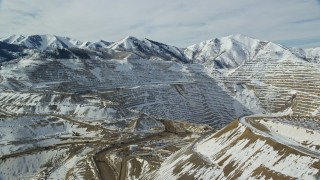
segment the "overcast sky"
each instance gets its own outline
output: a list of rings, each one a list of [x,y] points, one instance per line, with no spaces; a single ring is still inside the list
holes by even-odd
[[[30,35],[35,34],[52,34],[71,37],[84,41],[88,40],[93,41],[103,39],[109,41],[117,41],[129,35],[148,38],[165,43],[183,47],[209,39],[235,34],[242,34],[264,40],[272,41],[291,46],[308,47],[320,46],[320,0],[206,0],[116,0],[112,1],[106,0],[0,0],[0,36],[6,36],[12,34]]]

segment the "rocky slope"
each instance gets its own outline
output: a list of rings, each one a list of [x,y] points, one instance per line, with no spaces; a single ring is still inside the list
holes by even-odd
[[[250,117],[245,119],[246,123],[237,121],[233,122],[218,132],[199,140],[195,143],[181,150],[168,158],[157,172],[153,174],[146,175],[145,178],[158,179],[261,179],[318,179],[320,176],[320,171],[319,120],[308,118],[284,118]]]

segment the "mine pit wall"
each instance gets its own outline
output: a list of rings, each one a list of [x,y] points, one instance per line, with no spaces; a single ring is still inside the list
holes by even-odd
[[[320,74],[318,70],[320,68],[319,64],[315,63],[304,62],[299,60],[285,60],[280,61],[272,59],[268,59],[260,58],[261,59],[256,59],[246,62],[242,65],[233,73],[229,76],[216,76],[215,79],[219,82],[223,83],[227,91],[231,96],[235,96],[240,91],[248,90],[248,92],[252,92],[257,99],[256,104],[265,110],[265,113],[277,113],[296,116],[318,116],[320,112],[320,98],[319,81]]]

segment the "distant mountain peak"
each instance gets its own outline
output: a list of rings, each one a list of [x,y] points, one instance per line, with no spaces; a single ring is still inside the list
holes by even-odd
[[[20,35],[12,35],[8,37],[4,38],[1,38],[0,41],[2,41],[11,44],[19,45],[27,48],[40,50],[69,48],[81,48],[96,49],[105,48],[111,44],[112,43],[102,40],[98,42],[92,42],[94,43],[87,41],[83,42],[69,37],[66,37],[49,34],[44,34],[40,35],[36,34],[37,35],[30,35],[26,36]]]
[[[126,36],[126,37],[122,39],[125,40],[137,40],[142,38],[138,38],[133,36],[128,35],[130,36]]]
[[[189,59],[195,62],[203,64],[210,69],[219,71],[221,73],[229,73],[230,70],[237,68],[247,62],[257,59],[275,60],[288,59],[292,59],[299,60],[303,61],[307,59],[317,59],[319,51],[315,50],[316,48],[309,50],[305,50],[298,48],[289,48],[285,46],[268,41],[264,41],[240,34],[236,34],[218,38],[210,39],[193,45],[186,48],[184,52]]]
[[[11,44],[17,44],[17,43],[25,38],[25,36],[17,34],[13,34],[15,35],[12,35],[8,37],[4,37],[0,39],[0,41],[1,41]]]
[[[149,58],[156,57],[160,58],[164,60],[171,60],[183,62],[185,63],[190,61],[189,60],[184,54],[182,50],[174,46],[167,45],[162,43],[145,38],[137,38],[132,36],[128,36],[123,39],[119,41],[114,43],[110,46],[108,47],[114,50],[124,51],[128,51],[136,54],[140,56],[141,57]]]
[[[308,49],[304,50],[299,48],[289,48],[285,46],[271,42],[261,40],[241,34],[235,34],[219,38],[210,39],[188,47],[183,50],[177,47],[169,45],[146,38],[141,38],[132,36],[128,36],[116,42],[109,42],[102,40],[96,42],[82,41],[68,37],[59,36],[50,34],[36,35],[31,35],[25,36],[17,34],[4,38],[0,38],[0,40],[6,43],[20,46],[25,48],[36,49],[41,51],[51,49],[75,48],[96,50],[103,49],[109,49],[117,51],[124,51],[141,58],[152,59],[160,59],[168,61],[177,61],[185,63],[191,62],[204,63],[214,69],[229,71],[238,67],[244,63],[257,58],[272,59],[281,59],[285,58],[296,59],[317,59],[320,53],[318,48]]]

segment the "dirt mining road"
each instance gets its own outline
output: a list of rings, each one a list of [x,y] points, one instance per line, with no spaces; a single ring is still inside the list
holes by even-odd
[[[125,179],[125,178],[122,172],[126,172],[126,171],[123,166],[118,170],[110,163],[106,157],[107,154],[112,151],[117,149],[121,149],[133,144],[141,143],[142,142],[160,138],[162,138],[165,136],[169,136],[173,133],[163,132],[162,133],[152,134],[142,138],[137,139],[133,139],[124,141],[114,144],[113,145],[102,150],[95,154],[94,158],[93,158],[95,162],[98,169],[100,175],[103,180],[118,179]]]

